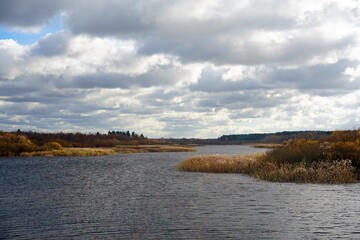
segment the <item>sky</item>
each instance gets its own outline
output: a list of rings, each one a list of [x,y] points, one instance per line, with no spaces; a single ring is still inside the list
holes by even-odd
[[[225,134],[259,133],[302,130],[323,130],[356,129],[360,127],[360,0],[223,0],[104,0],[100,1],[70,0],[49,1],[45,0],[1,0],[0,5],[0,130],[11,131],[17,130],[47,132],[105,132],[109,130],[134,131],[153,138],[168,137],[179,137],[215,138]]]

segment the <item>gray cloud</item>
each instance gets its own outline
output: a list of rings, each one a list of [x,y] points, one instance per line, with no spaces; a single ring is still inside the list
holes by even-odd
[[[98,35],[126,35],[138,32],[146,31],[149,27],[149,23],[143,19],[144,15],[139,5],[142,1],[126,1],[107,0],[99,2],[95,1],[78,0],[71,3],[67,11],[68,15],[66,20],[69,27],[74,33],[84,33]]]
[[[250,108],[258,109],[265,108],[270,108],[275,107],[281,104],[286,103],[291,96],[289,93],[283,93],[283,91],[276,91],[281,94],[277,95],[270,91],[254,90],[249,91],[234,91],[229,94],[225,92],[220,93],[216,93],[204,94],[198,102],[197,105],[200,108],[204,108],[208,110],[208,111],[213,108],[223,108],[233,110],[238,110]]]
[[[168,53],[181,57],[182,61],[191,62],[198,62],[209,61],[221,65],[226,63],[252,65],[281,62],[301,62],[309,60],[316,56],[325,55],[332,51],[344,49],[355,41],[355,36],[345,35],[332,40],[318,32],[316,26],[321,26],[322,22],[318,22],[313,26],[309,26],[307,22],[302,23],[298,21],[297,16],[281,11],[291,7],[293,3],[286,3],[279,1],[261,2],[262,8],[257,7],[257,3],[246,3],[232,2],[224,3],[219,7],[213,9],[213,15],[204,18],[186,17],[187,12],[181,11],[191,11],[192,7],[183,9],[185,4],[181,1],[159,1],[148,3],[144,1],[118,1],[108,0],[106,11],[103,3],[85,4],[78,2],[81,6],[86,5],[88,11],[83,11],[78,5],[72,6],[67,19],[68,26],[74,33],[85,33],[97,35],[114,36],[136,39],[140,45],[139,53],[144,54]],[[332,12],[326,9],[325,10],[311,13],[309,17],[333,17],[326,15]],[[277,42],[276,37],[272,36],[272,32],[283,34],[281,42]],[[242,5],[247,7],[236,10],[227,16],[221,16]],[[304,30],[304,26],[315,28],[311,31]],[[273,8],[278,4],[282,4],[282,8]],[[291,33],[286,34],[287,31],[298,31],[298,33]],[[174,16],[168,14],[173,11]],[[264,36],[256,36],[264,33]],[[173,10],[178,7],[177,12]]]
[[[56,82],[57,77],[52,75],[36,75],[32,74],[28,75],[25,74],[18,77],[13,80],[5,81],[4,82],[0,82],[0,96],[20,96],[24,94],[27,94],[44,90],[46,91],[52,88],[54,82]]]
[[[20,128],[49,130],[88,131],[115,129],[119,127],[148,129],[150,136],[216,137],[224,132],[249,131],[272,131],[288,126],[293,129],[345,126],[358,123],[360,82],[359,35],[359,7],[352,1],[331,1],[323,3],[304,0],[296,1],[231,1],[150,0],[56,1],[35,0],[31,1],[0,1],[0,24],[12,28],[31,28],[45,25],[54,17],[61,13],[65,26],[60,32],[48,34],[33,45],[23,45],[10,40],[0,41],[0,129]]]
[[[136,40],[140,46],[139,53],[152,55],[158,53],[172,54],[181,57],[182,61],[191,62],[198,62],[209,61],[220,65],[229,63],[234,64],[256,65],[270,63],[301,62],[310,60],[314,57],[345,49],[356,40],[356,36],[348,34],[331,39],[322,35],[318,28],[325,22],[339,19],[351,22],[358,17],[358,10],[350,8],[347,12],[341,10],[334,4],[311,11],[302,12],[295,8],[301,6],[301,2],[285,2],[276,0],[256,2],[240,1],[230,1],[212,6],[205,1],[200,1],[194,6],[187,1],[166,1],[124,0],[120,1],[112,0],[106,0],[99,2],[81,0],[75,1],[60,1],[52,2],[41,0],[26,2],[5,0],[0,3],[2,22],[17,25],[25,26],[38,25],[45,22],[60,11],[64,11],[66,26],[75,34],[91,34],[97,36],[110,36]],[[203,17],[197,17],[190,12],[204,4],[209,4],[209,8]],[[304,14],[303,20],[298,19]]]
[[[272,73],[266,76],[266,80],[269,84],[273,84],[274,87],[281,88],[308,89],[320,89],[328,90],[332,89],[341,90],[349,90],[358,89],[360,86],[358,82],[353,82],[349,81],[347,77],[343,74],[347,67],[352,67],[356,66],[360,63],[342,59],[335,63],[329,64],[320,64],[312,66],[301,67],[293,69],[274,69]]]
[[[48,35],[44,38],[38,41],[36,45],[32,50],[32,54],[37,55],[39,55],[49,57],[59,55],[66,53],[66,52],[69,40],[70,42],[71,36],[66,32],[57,32],[59,33],[50,34]]]
[[[177,56],[180,56],[183,61],[188,62],[204,62],[208,61],[219,65],[228,64],[257,65],[271,63],[296,63],[311,60],[314,56],[325,55],[333,51],[339,51],[345,49],[350,45],[356,41],[355,36],[347,36],[334,41],[330,41],[325,38],[320,38],[316,35],[304,36],[299,36],[295,39],[290,39],[283,43],[279,44],[275,44],[268,40],[264,39],[264,42],[257,42],[250,38],[246,32],[242,35],[237,36],[239,43],[235,40],[227,39],[227,36],[222,37],[218,35],[202,35],[197,37],[190,36],[181,42],[176,39],[170,39],[155,37],[147,37],[138,51],[143,54],[153,54],[159,52],[170,53]]]
[[[226,72],[226,70],[215,70],[209,67],[203,69],[200,77],[198,80],[198,82],[190,85],[190,90],[194,91],[215,92],[227,92],[243,90],[250,90],[254,89],[265,88],[265,86],[259,85],[255,79],[245,78],[247,79],[241,79],[237,81],[223,80],[223,76]]]
[[[157,69],[147,72],[147,73],[134,76],[118,73],[113,73],[99,72],[92,74],[86,75],[82,75],[75,77],[66,78],[55,84],[60,88],[74,88],[72,87],[88,89],[89,88],[118,88],[127,89],[133,87],[147,88],[160,85],[164,86],[173,84],[177,82],[178,78],[185,74],[184,70],[174,67],[162,66]]]
[[[302,66],[290,69],[277,67],[272,68],[268,67],[267,71],[259,72],[255,78],[250,78],[246,77],[241,79],[229,80],[224,80],[224,75],[227,73],[228,69],[222,69],[204,68],[200,77],[197,82],[190,85],[190,89],[193,91],[212,92],[231,92],[243,90],[265,89],[285,89],[314,90],[318,90],[318,92],[312,91],[313,94],[335,94],[342,90],[343,91],[349,91],[359,89],[360,85],[359,81],[349,81],[348,77],[344,75],[345,69],[358,66],[360,62],[354,61],[350,61],[345,59],[341,59],[335,63],[327,64],[320,64],[309,66]]]
[[[67,0],[50,1],[44,0],[34,0],[30,1],[14,0],[2,0],[0,4],[0,23],[10,26],[17,27],[35,27],[40,26],[44,24],[61,11],[62,7],[66,5]]]

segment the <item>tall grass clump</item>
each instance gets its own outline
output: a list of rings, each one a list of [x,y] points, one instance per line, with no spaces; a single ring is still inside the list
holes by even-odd
[[[226,173],[250,173],[253,166],[254,166],[254,162],[259,155],[252,154],[252,155],[237,156],[215,155],[198,155],[191,157],[177,165],[177,169],[185,171],[200,172]]]
[[[255,178],[268,181],[281,182],[311,183],[341,184],[346,183],[352,183],[357,182],[357,178],[353,166],[349,160],[335,161],[327,162],[329,161],[324,161],[316,162],[308,164],[304,163],[285,163],[277,164],[273,162],[267,161],[265,157],[263,160],[258,160],[256,168],[254,167],[255,171],[251,175]]]

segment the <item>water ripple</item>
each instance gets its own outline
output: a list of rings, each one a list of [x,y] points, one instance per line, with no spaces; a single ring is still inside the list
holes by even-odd
[[[330,185],[273,183],[258,181],[247,176],[236,174],[219,174],[179,172],[174,168],[180,160],[197,153],[153,153],[149,154],[121,155],[91,158],[16,158],[0,160],[0,239],[115,239],[281,239],[307,239],[360,238],[360,223],[358,217],[360,206],[358,195],[360,188],[359,184],[343,185]],[[231,146],[219,147],[211,146],[198,149],[203,153],[226,153],[233,154],[254,151],[247,147]]]

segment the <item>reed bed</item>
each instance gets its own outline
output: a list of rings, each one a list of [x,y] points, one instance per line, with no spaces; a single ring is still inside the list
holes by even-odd
[[[115,148],[65,148],[57,149],[53,148],[51,149],[43,148],[47,150],[40,150],[32,152],[24,152],[19,155],[23,157],[40,156],[49,156],[47,157],[56,156],[77,156],[81,157],[92,156],[101,156],[115,154],[145,153],[154,152],[183,152],[196,151],[193,147],[184,146],[180,145],[140,145],[134,146],[126,145],[122,145]]]
[[[200,172],[226,173],[249,173],[254,165],[258,155],[231,156],[225,155],[197,155],[191,157],[177,165],[177,169],[185,171]]]
[[[293,164],[286,163],[282,164],[277,164],[265,161],[260,160],[254,168],[255,170],[250,174],[254,177],[258,179],[277,182],[285,182],[308,183],[320,183],[333,184],[354,183],[358,181],[354,168],[349,160],[333,161],[330,162],[324,161],[316,163],[306,164],[305,163]]]
[[[58,150],[38,151],[39,152],[23,153],[21,155],[22,157],[37,156],[49,156],[47,157],[56,156],[74,156],[78,157],[97,156],[101,156],[114,154],[116,152],[112,149],[106,148],[65,148]]]
[[[177,169],[184,171],[222,173],[238,173],[247,174],[261,180],[280,182],[313,183],[340,184],[357,182],[357,177],[354,168],[349,160],[336,161],[326,162],[327,161],[309,164],[302,163],[296,164],[285,163],[279,164],[272,162],[266,159],[266,154],[255,154],[240,156],[214,155],[201,155],[190,157],[177,165]]]

